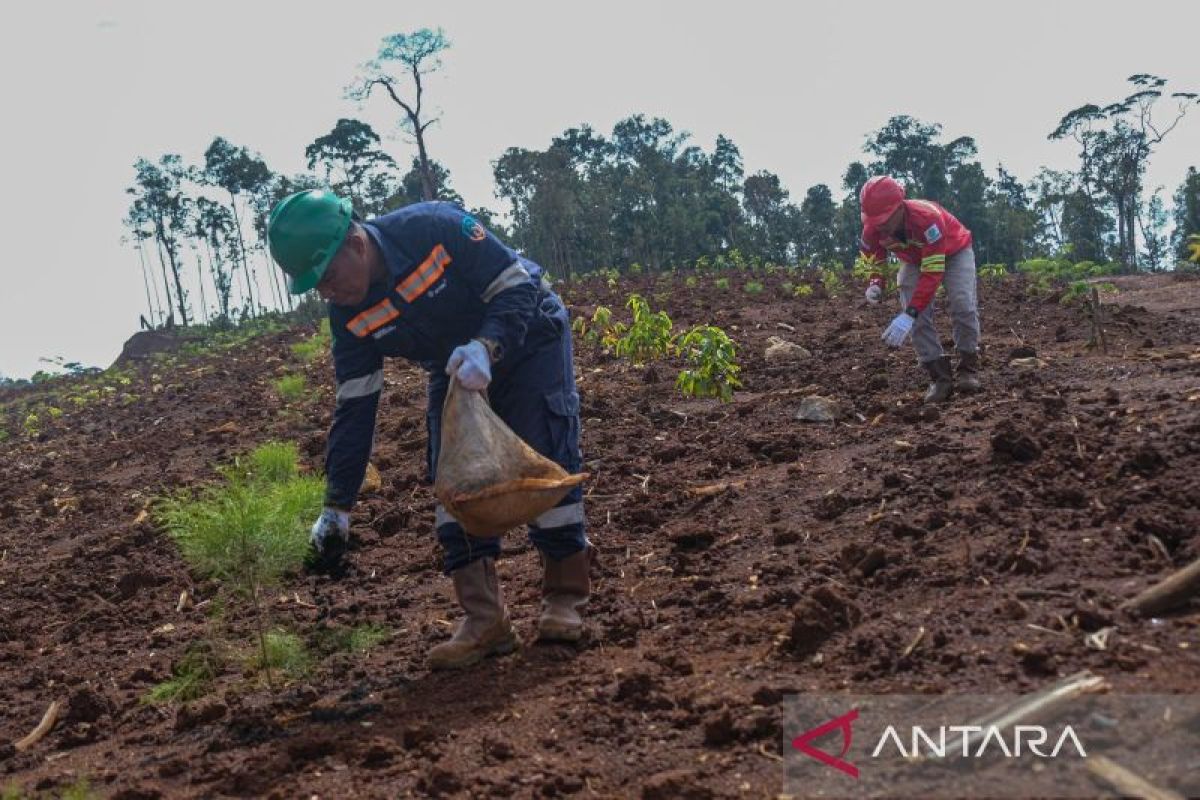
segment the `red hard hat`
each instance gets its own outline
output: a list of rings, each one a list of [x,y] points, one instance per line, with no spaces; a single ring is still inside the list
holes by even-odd
[[[862,188],[860,195],[861,220],[864,226],[877,227],[887,221],[897,208],[905,200],[905,190],[899,183],[889,176],[877,176],[869,179]]]

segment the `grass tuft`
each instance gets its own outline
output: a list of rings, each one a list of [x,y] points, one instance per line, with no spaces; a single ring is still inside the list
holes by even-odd
[[[264,635],[265,650],[256,651],[250,661],[252,667],[259,670],[266,669],[278,671],[292,678],[300,678],[307,674],[311,666],[311,659],[304,642],[298,635],[282,630],[272,630]]]
[[[303,398],[305,394],[306,385],[305,376],[298,374],[287,375],[278,379],[274,384],[276,391],[283,400],[290,402],[295,402]]]
[[[198,643],[189,647],[182,659],[174,666],[172,678],[153,687],[142,699],[146,703],[159,704],[191,701],[203,696],[211,690],[213,682],[222,669],[222,663],[212,647],[206,643]]]

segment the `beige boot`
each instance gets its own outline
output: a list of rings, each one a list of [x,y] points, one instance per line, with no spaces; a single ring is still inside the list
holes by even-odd
[[[933,379],[923,398],[923,402],[928,403],[944,402],[952,395],[954,386],[950,359],[946,355],[937,359],[922,364],[929,373]]]
[[[494,558],[479,558],[451,574],[457,598],[466,615],[459,623],[451,639],[432,648],[428,655],[428,665],[433,670],[465,668],[490,655],[511,653],[519,644],[502,601]]]
[[[538,625],[538,641],[578,642],[583,633],[581,610],[586,603],[590,594],[590,569],[594,550],[589,546],[558,562],[544,557],[543,603]]]
[[[959,351],[959,358],[956,379],[956,388],[965,393],[976,393],[982,390],[979,374],[980,363],[978,352]]]

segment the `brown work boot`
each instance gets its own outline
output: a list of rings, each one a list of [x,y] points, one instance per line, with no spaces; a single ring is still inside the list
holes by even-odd
[[[959,358],[956,379],[956,388],[965,393],[976,393],[982,390],[979,374],[980,362],[978,352],[959,351]]]
[[[953,376],[950,360],[948,356],[943,356],[935,360],[921,364],[930,374],[933,379],[923,398],[924,403],[937,403],[946,401],[951,395],[954,389]]]
[[[459,623],[451,639],[432,648],[428,655],[428,665],[432,670],[459,669],[472,665],[488,655],[510,653],[519,645],[502,600],[494,558],[487,557],[478,559],[451,573],[456,596],[466,615]]]
[[[580,613],[590,594],[590,571],[593,549],[589,546],[560,561],[555,561],[543,556],[544,566],[543,601],[538,626],[538,641],[578,642],[583,633],[583,621]]]

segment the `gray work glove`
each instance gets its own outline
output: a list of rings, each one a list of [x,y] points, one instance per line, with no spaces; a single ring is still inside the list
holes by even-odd
[[[491,357],[484,344],[477,340],[472,341],[454,349],[446,365],[446,374],[458,380],[465,389],[472,391],[482,391],[487,388],[491,380]]]

